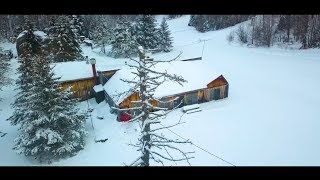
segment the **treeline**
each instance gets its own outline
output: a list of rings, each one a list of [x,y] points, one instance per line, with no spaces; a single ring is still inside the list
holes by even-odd
[[[237,31],[233,32],[229,35],[228,40],[231,41],[236,37],[239,42],[244,43],[249,45],[269,47],[275,45],[286,45],[299,44],[299,49],[316,48],[320,47],[320,15],[257,15],[250,19],[249,23],[240,25]]]
[[[137,53],[135,52],[137,45],[140,45],[147,49],[152,49],[155,51],[162,51],[167,52],[172,49],[172,39],[165,17],[159,27],[156,22],[155,17],[151,15],[68,15],[0,15],[0,37],[15,42],[20,33],[26,29],[25,24],[30,21],[33,25],[35,30],[39,30],[44,32],[49,36],[45,43],[50,42],[48,53],[62,48],[65,49],[66,54],[71,54],[71,56],[59,55],[59,57],[53,58],[55,62],[68,61],[72,61],[76,59],[81,59],[79,45],[83,40],[85,38],[92,40],[94,44],[101,47],[101,52],[114,57],[127,57]],[[106,45],[112,45],[112,50],[107,53],[105,49]],[[166,18],[173,19],[182,15],[171,15]],[[52,55],[57,56],[58,51]],[[59,37],[65,37],[61,39],[56,39]]]
[[[38,30],[43,31],[50,27],[51,22],[65,15],[0,15],[0,37],[9,39],[10,37],[17,36],[24,30],[24,26],[27,21],[33,22],[35,26]],[[110,26],[110,28],[114,27],[118,18],[123,15],[74,15],[79,19],[79,23],[82,27],[80,34],[92,39],[96,30],[96,28],[105,25]],[[127,18],[131,21],[136,19],[138,15],[127,15]]]
[[[217,30],[232,26],[241,22],[248,20],[249,17],[252,17],[249,15],[191,15],[190,18],[188,25],[190,26],[194,26],[199,32],[205,32],[213,30]]]
[[[320,47],[320,15],[191,15],[188,25],[193,26],[200,32],[204,32],[226,28],[241,23],[236,31],[233,31],[227,38],[229,42],[236,40],[241,43],[250,45],[270,47],[276,44],[279,45],[283,45],[300,44],[300,49],[315,48]],[[243,23],[241,22],[247,21],[247,23]]]

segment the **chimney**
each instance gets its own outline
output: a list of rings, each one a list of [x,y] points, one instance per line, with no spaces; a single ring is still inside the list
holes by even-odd
[[[96,60],[93,58],[90,59],[90,64],[92,65],[92,69],[94,80],[94,84],[97,85],[97,75],[96,68],[95,63],[96,65]]]

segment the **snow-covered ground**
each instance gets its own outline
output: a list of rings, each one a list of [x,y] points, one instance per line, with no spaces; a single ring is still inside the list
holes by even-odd
[[[179,138],[176,134],[191,141],[195,144],[182,147],[195,152],[195,158],[190,161],[192,165],[203,165],[220,166],[231,165],[214,156],[219,157],[237,166],[258,165],[268,166],[287,165],[320,165],[320,133],[318,129],[320,125],[320,94],[316,92],[320,85],[320,49],[297,50],[281,49],[276,47],[268,48],[251,48],[227,42],[226,37],[235,27],[204,33],[200,33],[188,26],[189,16],[182,17],[168,21],[174,40],[174,51],[170,53],[158,54],[157,58],[172,57],[182,50],[185,57],[191,56],[196,57],[201,56],[203,44],[199,39],[206,39],[204,46],[203,59],[206,69],[219,70],[229,82],[229,95],[227,99],[200,104],[202,111],[183,115],[181,109],[175,110],[164,120],[163,124],[174,123],[181,118],[184,123],[169,130],[162,131],[168,136]],[[109,113],[109,108],[104,102],[98,105],[92,98],[89,102],[89,106],[95,108],[92,113],[93,129],[90,118],[87,123],[88,134],[86,147],[77,156],[51,164],[54,165],[122,165],[130,163],[136,158],[139,152],[127,143],[135,143],[139,134],[139,128],[136,124],[120,123],[115,120],[115,116]],[[0,93],[3,100],[0,104],[0,130],[9,133],[0,139],[0,165],[38,165],[38,163],[16,154],[12,150],[14,138],[17,132],[17,127],[10,126],[9,122],[5,121],[12,113],[10,105],[16,92],[12,86],[3,89]],[[84,48],[84,54],[93,57],[108,60],[96,50],[92,52],[90,48]],[[78,105],[83,109],[88,107],[88,102],[83,102]],[[18,66],[16,60],[11,60],[13,70]],[[95,143],[95,139],[109,139],[103,143]],[[122,63],[126,60],[116,61],[113,59],[109,60]],[[7,43],[6,48],[15,47]],[[17,78],[13,71],[10,76]],[[102,120],[96,116],[105,116]],[[198,74],[190,69],[190,73]],[[186,162],[178,165],[187,165]]]

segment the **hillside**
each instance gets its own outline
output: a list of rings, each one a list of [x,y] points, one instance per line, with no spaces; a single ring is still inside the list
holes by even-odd
[[[200,33],[193,28],[188,26],[189,15],[167,21],[174,40],[172,52],[154,55],[158,58],[170,58],[182,51],[182,57],[198,57],[202,55],[201,63],[210,71],[216,70],[223,74],[230,84],[229,95],[227,99],[200,104],[202,111],[191,114],[183,115],[182,119],[185,123],[168,131],[162,131],[168,136],[190,139],[194,144],[182,148],[195,151],[195,158],[190,161],[192,165],[219,166],[231,165],[242,166],[256,165],[267,166],[290,165],[288,166],[305,165],[316,166],[320,165],[320,157],[318,153],[320,149],[320,133],[317,129],[320,125],[319,118],[320,94],[316,92],[320,85],[320,72],[319,49],[295,50],[287,50],[274,47],[268,48],[251,48],[235,44],[230,44],[226,41],[226,37],[236,26],[216,31]],[[138,152],[127,143],[133,143],[137,140],[139,128],[136,124],[120,123],[115,121],[115,115],[109,113],[109,108],[106,103],[96,104],[93,98],[79,104],[79,108],[86,109],[89,105],[95,109],[92,113],[93,129],[90,118],[87,123],[88,134],[86,147],[77,156],[51,164],[53,165],[64,166],[120,166],[131,163],[136,157]],[[15,93],[14,86],[3,88],[0,94],[3,99],[0,103],[0,129],[9,133],[0,139],[0,165],[4,166],[39,165],[39,164],[22,156],[17,155],[12,149],[18,127],[13,127],[5,120],[13,113],[9,103],[13,102]],[[104,61],[114,62],[118,65],[125,63],[122,59],[120,63],[111,58],[92,52],[88,47],[83,47],[85,55],[97,57]],[[177,109],[164,120],[163,124],[176,122],[182,115],[181,109]],[[19,66],[14,58],[11,62],[12,70]],[[94,140],[108,138],[105,143],[95,143]],[[198,72],[188,68],[188,71],[196,77]],[[15,48],[8,43],[0,45],[7,48]],[[185,163],[179,164],[170,163],[166,165],[188,165]],[[17,78],[13,70],[11,77]],[[203,44],[199,39],[208,40]],[[105,117],[101,121],[97,115]]]

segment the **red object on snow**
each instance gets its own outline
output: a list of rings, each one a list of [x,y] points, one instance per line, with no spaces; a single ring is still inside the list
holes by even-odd
[[[129,112],[125,113],[122,113],[121,118],[122,121],[125,122],[130,120],[131,118],[131,116]]]

